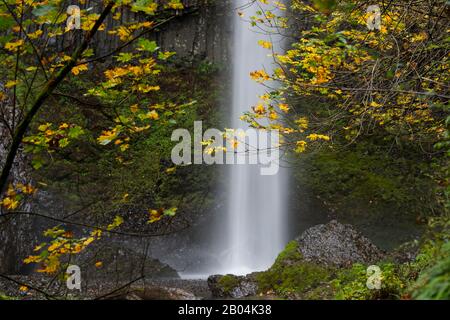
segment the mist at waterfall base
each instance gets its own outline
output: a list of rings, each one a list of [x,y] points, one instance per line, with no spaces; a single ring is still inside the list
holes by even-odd
[[[201,271],[203,276],[214,274],[227,274],[244,275],[252,272],[266,270],[273,264],[277,256],[284,247],[288,239],[287,230],[286,206],[287,171],[281,167],[276,175],[261,175],[260,165],[250,165],[247,158],[246,164],[227,165],[224,174],[226,185],[223,191],[227,198],[225,207],[215,214],[220,214],[215,226],[210,229],[208,238],[210,254],[216,259],[212,264]],[[259,102],[260,98],[267,90],[263,85],[256,82],[250,78],[250,72],[263,69],[270,74],[274,67],[274,61],[270,51],[258,45],[259,40],[269,41],[273,44],[275,53],[280,49],[281,37],[274,34],[265,33],[257,27],[252,27],[249,20],[251,16],[256,16],[260,4],[248,5],[248,0],[237,0],[232,3],[237,9],[234,14],[233,23],[232,80],[231,105],[226,106],[229,116],[228,128],[236,129],[240,128],[246,130],[249,126],[240,120],[241,116]],[[199,278],[198,274],[184,273],[184,277]],[[236,156],[249,157],[244,154]],[[237,11],[243,13],[238,16]]]

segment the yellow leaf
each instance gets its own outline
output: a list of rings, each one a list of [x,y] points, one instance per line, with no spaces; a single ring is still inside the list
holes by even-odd
[[[86,64],[82,64],[77,66],[76,66],[72,68],[71,72],[75,75],[77,75],[82,71],[87,71],[88,69],[88,65]]]
[[[53,243],[53,244],[49,246],[47,250],[50,252],[51,252],[60,247],[63,244],[60,242],[57,242]]]
[[[148,118],[154,120],[158,120],[159,118],[159,117],[158,113],[154,110],[150,111],[147,115]]]
[[[172,167],[167,169],[166,170],[165,172],[169,174],[170,174],[176,171],[176,167]]]
[[[266,49],[270,49],[268,50],[272,49],[272,43],[268,41],[260,40],[259,39],[258,43],[260,46]]]
[[[100,268],[103,266],[103,262],[99,261],[95,263],[95,267]]]
[[[239,145],[239,141],[235,139],[232,139],[231,142],[231,146],[233,149],[237,149],[238,145]]]
[[[304,141],[297,141],[296,145],[297,145],[296,149],[294,151],[297,153],[301,153],[305,151],[306,149],[307,143]]]
[[[250,77],[254,80],[258,82],[262,82],[267,81],[271,79],[269,75],[263,70],[256,70],[258,71],[250,72]]]
[[[257,106],[253,108],[253,109],[255,113],[260,115],[264,115],[266,111],[265,107],[261,104],[258,104]]]
[[[102,230],[98,229],[95,230],[91,232],[91,236],[94,237],[100,238],[102,234]]]
[[[93,242],[95,240],[94,237],[90,237],[88,238],[83,242],[83,246],[87,246]]]
[[[23,285],[21,287],[20,285],[19,291],[23,292],[27,292],[28,291],[28,287]]]
[[[22,46],[24,44],[24,40],[22,39],[20,39],[14,42],[7,42],[4,47],[8,50],[14,52],[16,52],[20,46]]]
[[[2,202],[0,202],[3,206],[4,207],[9,210],[13,210],[17,208],[19,205],[19,201],[15,199],[12,199],[8,197],[5,197]]]
[[[280,103],[279,105],[279,109],[284,112],[287,113],[289,110],[290,109],[288,105],[283,103]]]
[[[10,88],[16,86],[19,82],[20,81],[15,81],[11,80],[9,81],[5,84],[6,89],[7,88]]]
[[[382,105],[374,101],[373,100],[370,104],[370,106],[374,107],[377,108],[375,107],[379,107]]]
[[[311,134],[307,136],[308,139],[312,141],[318,140],[322,140],[329,141],[330,139],[330,137],[325,135],[317,134]]]
[[[149,210],[150,215],[150,219],[149,219],[148,223],[153,223],[158,221],[161,220],[163,215],[163,211],[161,210],[157,210],[151,209],[153,210]]]
[[[138,105],[136,104],[132,104],[134,105],[130,106],[130,110],[132,113],[136,113],[138,110]]]
[[[27,264],[31,263],[40,262],[40,257],[38,256],[31,256],[27,257],[25,260],[24,258],[24,263]]]
[[[28,36],[30,39],[36,39],[42,35],[43,33],[44,32],[40,29],[38,29],[38,30],[32,33],[29,33]]]
[[[269,115],[269,118],[272,120],[274,120],[278,119],[278,116],[276,112],[272,111],[271,111]]]
[[[72,253],[76,253],[74,254],[81,252],[83,248],[84,247],[80,244],[76,244],[72,250]]]
[[[28,184],[26,185],[18,184],[17,187],[25,194],[32,194],[36,192],[36,190],[32,185]]]
[[[123,144],[120,146],[120,150],[123,152],[125,151],[129,148],[129,144]]]
[[[109,231],[114,229],[121,225],[124,221],[122,217],[120,216],[116,216],[113,221],[112,223],[107,226],[107,230],[109,230]]]
[[[42,132],[46,131],[51,125],[50,123],[45,123],[47,124],[43,124],[38,127],[38,130]]]
[[[299,129],[303,130],[308,128],[308,122],[307,118],[303,117],[300,118],[295,121],[295,123],[301,128]]]
[[[97,140],[100,144],[105,145],[109,144],[112,141],[117,138],[118,134],[117,129],[114,129],[109,131],[107,130],[103,131],[101,135]]]
[[[176,1],[174,0],[170,2],[169,1],[168,6],[169,8],[177,10],[182,10],[184,8],[183,4],[178,1],[180,0]]]

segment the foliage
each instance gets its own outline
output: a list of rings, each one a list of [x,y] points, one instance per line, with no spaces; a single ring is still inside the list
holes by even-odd
[[[413,287],[413,298],[421,300],[439,299],[446,300],[450,299],[450,243],[445,243],[442,247],[439,253],[440,257],[436,258],[437,262],[427,269],[422,272]]]
[[[431,220],[429,226],[429,232],[425,241],[414,262],[409,266],[410,272],[416,274],[417,280],[410,284],[409,291],[412,297],[416,299],[450,299],[450,241],[450,221],[448,217],[444,217]]]
[[[39,255],[28,256],[23,262],[27,264],[34,263],[40,264],[41,268],[37,270],[37,272],[49,274],[57,274],[65,276],[64,272],[67,268],[70,262],[70,257],[79,253],[86,249],[90,244],[97,240],[101,239],[103,232],[109,232],[119,227],[124,221],[122,217],[116,216],[112,222],[104,228],[99,228],[91,231],[87,237],[75,238],[73,232],[60,227],[55,227],[44,232],[44,236],[52,240],[40,244],[34,248],[33,252],[39,252]],[[65,263],[61,262],[65,259]]]
[[[419,1],[413,10],[404,5],[385,1],[378,3],[383,9],[381,30],[370,30],[367,26],[368,15],[365,10],[370,3],[360,0],[338,1],[315,1],[313,6],[307,1],[295,0],[291,5],[294,15],[284,26],[291,25],[296,27],[296,40],[285,54],[274,53],[274,58],[280,66],[271,75],[262,70],[256,70],[249,76],[273,89],[261,97],[261,103],[254,107],[253,111],[244,115],[243,119],[253,126],[279,129],[284,135],[284,145],[298,153],[302,153],[309,149],[321,148],[326,141],[347,145],[375,135],[381,136],[391,143],[391,148],[396,147],[401,150],[407,144],[428,153],[433,153],[433,145],[444,137],[444,113],[448,106],[448,75],[449,63],[447,54],[449,47],[446,25],[447,19],[438,15],[447,6],[444,0],[432,4],[426,1]],[[262,19],[254,19],[262,28],[271,33],[273,25],[277,27],[282,11]],[[310,112],[305,116],[304,105],[298,105],[306,99],[317,106],[308,108]],[[302,16],[301,24],[297,24],[295,16]],[[279,90],[274,87],[271,83],[279,83]],[[315,133],[319,139],[309,139]],[[262,122],[262,118],[267,119],[269,124]],[[428,28],[431,22],[434,27]]]
[[[335,292],[335,299],[342,300],[396,299],[400,298],[405,288],[404,281],[399,274],[398,267],[393,264],[385,264],[379,264],[382,273],[381,278],[381,289],[369,289],[367,285],[368,276],[367,275],[367,266],[360,264],[355,264],[349,269],[344,269],[338,272],[337,277],[330,283],[333,285]]]
[[[48,50],[49,43],[61,41],[62,37],[79,31],[64,27],[68,16],[65,3],[59,0],[40,2],[3,1],[0,7],[0,15],[11,23],[4,25],[2,30],[4,51],[2,53],[2,78],[10,92],[4,92],[1,96],[2,100],[10,96],[12,103],[2,114],[12,114],[12,118],[3,119],[9,126],[13,140],[9,154],[14,156],[20,143],[26,143],[26,152],[33,153],[33,166],[38,169],[43,165],[41,153],[46,152],[57,152],[79,138],[85,132],[83,126],[63,120],[60,124],[52,123],[39,124],[32,121],[36,113],[61,82],[79,77],[89,71],[93,71],[99,60],[106,57],[96,57],[89,41],[94,33],[98,31],[111,40],[117,37],[123,44],[107,56],[114,56],[114,66],[102,70],[104,77],[95,80],[85,94],[96,97],[109,107],[108,114],[114,122],[110,127],[104,128],[97,138],[98,143],[102,145],[113,143],[122,153],[128,149],[131,136],[147,130],[157,122],[165,123],[172,120],[182,107],[164,103],[152,104],[154,94],[161,89],[157,82],[161,69],[159,62],[166,62],[174,53],[160,51],[155,42],[142,37],[150,32],[158,22],[164,21],[157,14],[159,9],[178,10],[184,8],[179,0],[159,1],[128,1],[106,2],[102,14],[90,13],[88,9],[81,9],[81,32],[85,34],[84,43],[72,43],[78,50],[71,51]],[[143,22],[132,22],[125,25],[119,23],[111,29],[104,22],[105,17],[111,12],[114,21],[121,21],[121,8],[130,9],[135,12],[143,12],[148,16],[148,20]],[[1,185],[3,189],[13,157],[9,156],[3,169]],[[36,132],[24,137],[29,126],[35,128]],[[69,66],[72,76],[66,75],[66,70]],[[132,49],[125,53],[120,51],[127,47]],[[33,11],[32,15],[22,13]],[[74,101],[81,100],[76,96]]]

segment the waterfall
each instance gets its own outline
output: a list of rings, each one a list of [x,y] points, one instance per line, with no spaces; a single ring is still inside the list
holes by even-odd
[[[285,244],[286,230],[285,201],[284,197],[287,184],[285,171],[281,168],[276,175],[261,175],[259,165],[244,164],[228,166],[227,177],[229,184],[227,192],[228,200],[224,225],[225,230],[224,249],[222,257],[220,273],[245,274],[255,271],[264,270],[272,265],[277,255],[283,248]],[[241,128],[245,130],[249,127],[239,117],[260,101],[259,97],[268,89],[251,79],[249,75],[252,71],[264,69],[270,74],[274,67],[273,57],[269,56],[272,52],[258,45],[259,39],[272,42],[275,52],[279,52],[281,40],[280,36],[265,33],[259,28],[251,25],[249,20],[264,4],[257,2],[250,5],[248,0],[234,0],[233,5],[240,14],[235,13],[233,20],[234,25],[232,67],[232,87],[231,128]]]

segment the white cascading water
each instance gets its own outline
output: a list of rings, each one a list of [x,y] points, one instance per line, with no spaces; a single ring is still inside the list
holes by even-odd
[[[285,210],[286,202],[283,197],[287,186],[287,176],[281,167],[277,175],[261,175],[259,165],[231,165],[228,169],[229,185],[225,229],[225,248],[220,273],[243,274],[266,269],[272,265],[277,255],[284,248],[286,233],[286,221]],[[269,41],[273,44],[275,52],[279,52],[280,37],[273,34],[267,34],[257,27],[252,27],[249,21],[251,16],[256,16],[256,12],[266,5],[258,1],[249,6],[250,0],[234,0],[233,4],[241,14],[234,13],[234,25],[232,67],[233,65],[232,91],[231,127],[245,129],[249,127],[239,118],[246,112],[260,101],[259,97],[268,89],[250,78],[250,72],[263,69],[270,75],[274,67],[273,57],[269,56],[272,52],[258,45],[259,40]]]

